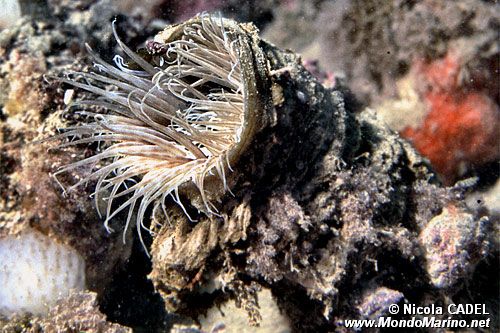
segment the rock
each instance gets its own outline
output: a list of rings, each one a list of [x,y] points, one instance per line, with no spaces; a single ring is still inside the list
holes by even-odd
[[[379,287],[372,289],[368,290],[364,295],[361,302],[358,307],[359,312],[362,317],[368,319],[377,319],[383,316],[387,316],[389,313],[389,307],[393,304],[397,304],[403,300],[404,296],[401,292],[384,287]]]
[[[477,219],[472,215],[454,206],[449,206],[444,208],[442,213],[430,220],[428,224],[420,233],[419,240],[425,251],[426,265],[426,269],[430,279],[434,286],[441,289],[449,289],[455,287],[458,282],[472,272],[478,262],[486,255],[489,243],[488,235],[488,231],[491,226],[488,218],[484,217]]]

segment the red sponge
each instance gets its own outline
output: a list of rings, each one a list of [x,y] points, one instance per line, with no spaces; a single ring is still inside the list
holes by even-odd
[[[446,57],[427,64],[420,62],[415,64],[419,78],[421,97],[426,103],[428,107],[427,113],[421,125],[417,128],[407,127],[401,132],[402,136],[412,141],[417,150],[429,159],[435,169],[442,177],[445,183],[451,184],[472,165],[477,165],[498,159],[500,155],[499,137],[500,133],[498,105],[482,91],[470,91],[459,84],[460,61],[451,51]]]

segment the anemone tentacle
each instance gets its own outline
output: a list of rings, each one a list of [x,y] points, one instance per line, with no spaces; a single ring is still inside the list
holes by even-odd
[[[90,105],[101,107],[105,112],[81,111],[91,119],[88,123],[69,128],[57,137],[73,139],[62,143],[60,147],[93,142],[106,143],[108,147],[95,155],[62,167],[56,172],[56,176],[85,165],[95,166],[98,162],[109,161],[67,189],[71,190],[91,180],[97,181],[94,194],[96,202],[107,192],[105,226],[109,231],[109,221],[122,210],[129,209],[125,227],[125,232],[135,211],[137,215],[136,225],[142,243],[141,229],[145,229],[144,220],[147,208],[153,204],[155,209],[161,206],[165,212],[165,200],[170,197],[188,214],[179,197],[178,189],[181,184],[191,181],[198,188],[207,214],[216,214],[217,210],[208,198],[204,184],[207,175],[218,175],[227,191],[226,172],[231,171],[227,152],[239,142],[243,123],[244,91],[239,59],[234,40],[230,40],[222,19],[219,23],[210,15],[204,14],[199,17],[199,21],[186,26],[180,39],[165,45],[166,52],[160,58],[156,65],[148,62],[125,45],[119,37],[113,22],[113,33],[120,48],[140,69],[130,68],[119,54],[114,59],[114,66],[106,62],[87,45],[88,50],[95,63],[94,72],[79,72],[71,73],[60,81],[90,92],[97,96],[95,100],[76,101],[73,106],[84,107]],[[117,207],[113,205],[117,197],[130,196]]]

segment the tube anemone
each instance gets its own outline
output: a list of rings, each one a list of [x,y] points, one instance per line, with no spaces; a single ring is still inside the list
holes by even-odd
[[[99,199],[108,200],[105,214],[98,210],[100,216],[105,216],[104,226],[110,231],[109,221],[121,211],[129,210],[125,226],[126,231],[136,211],[136,226],[142,243],[141,229],[150,230],[143,225],[146,211],[152,204],[155,209],[162,208],[166,216],[165,201],[170,196],[183,210],[191,220],[181,201],[178,190],[182,184],[195,187],[203,204],[199,207],[206,215],[217,214],[217,209],[212,202],[218,192],[228,192],[227,174],[231,171],[231,164],[246,144],[242,138],[251,136],[253,129],[247,116],[246,93],[240,58],[244,37],[236,23],[230,20],[220,19],[204,14],[189,21],[180,26],[173,26],[158,35],[154,42],[148,42],[149,59],[143,58],[126,46],[119,38],[113,22],[113,32],[117,43],[134,65],[128,65],[120,55],[114,56],[114,65],[108,64],[87,46],[88,51],[95,62],[93,72],[72,72],[60,81],[95,94],[97,98],[72,103],[77,106],[99,106],[102,112],[81,112],[89,116],[89,122],[68,129],[58,138],[72,138],[58,147],[94,142],[105,143],[105,149],[92,156],[65,166],[56,171],[55,176],[85,165],[101,165],[68,189],[72,190],[91,180],[97,181],[94,194],[97,208]],[[215,177],[223,190],[207,187],[207,181],[212,182]],[[118,197],[126,197],[118,206],[112,205]]]

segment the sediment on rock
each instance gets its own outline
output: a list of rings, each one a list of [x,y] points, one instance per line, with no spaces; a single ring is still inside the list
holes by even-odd
[[[150,277],[165,301],[167,309],[193,315],[198,311],[191,306],[209,290],[208,285],[218,285],[212,296],[217,303],[218,288],[234,298],[252,299],[256,283],[270,288],[282,308],[288,313],[298,331],[315,331],[342,324],[343,319],[360,316],[357,307],[364,303],[371,289],[390,288],[397,297],[419,304],[432,295],[433,274],[426,262],[428,254],[419,242],[419,233],[428,234],[427,224],[447,206],[454,205],[466,215],[467,207],[461,202],[463,189],[441,187],[425,161],[407,143],[383,124],[371,110],[353,113],[353,105],[346,103],[345,90],[339,82],[333,89],[327,89],[308,73],[294,54],[282,51],[264,41],[249,38],[262,51],[269,65],[261,70],[266,74],[258,97],[264,100],[272,96],[272,104],[264,103],[265,112],[273,117],[257,134],[251,145],[234,166],[234,197],[228,196],[220,204],[221,217],[196,216],[200,221],[194,225],[177,209],[170,206],[170,215],[175,217],[173,225],[164,224],[152,245],[153,270]],[[478,237],[476,243],[467,238],[470,258],[484,258],[490,241],[486,235],[491,225],[488,219],[467,215]],[[462,257],[456,267],[476,265]],[[248,308],[250,321],[255,322],[255,305]],[[452,279],[453,286],[461,283],[461,277]],[[435,302],[446,302],[445,298],[434,298]],[[386,302],[385,297],[378,297],[379,302]],[[297,308],[303,302],[308,305]]]

